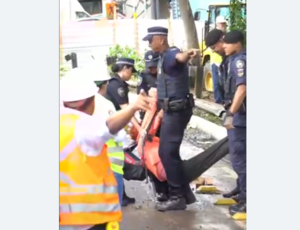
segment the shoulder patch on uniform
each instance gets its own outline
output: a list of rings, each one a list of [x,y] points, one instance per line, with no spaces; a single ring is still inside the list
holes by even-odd
[[[238,69],[237,68],[237,73],[238,77],[243,77],[244,75],[244,69],[242,68]]]
[[[125,95],[125,89],[123,87],[119,87],[121,88],[118,88],[117,93],[118,91],[119,96],[124,97]]]
[[[139,87],[142,83],[143,79],[140,75],[137,80],[137,84]]]
[[[236,61],[236,67],[239,69],[243,68],[245,64],[244,60],[240,60],[242,59]]]

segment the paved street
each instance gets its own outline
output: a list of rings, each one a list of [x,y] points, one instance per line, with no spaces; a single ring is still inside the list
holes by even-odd
[[[150,190],[144,182],[127,182],[126,190],[129,196],[135,197],[137,201],[135,205],[129,206],[123,209],[124,217],[121,225],[123,230],[200,230],[241,230],[246,229],[246,225],[244,221],[233,221],[228,214],[228,207],[214,206],[213,203],[216,198],[221,195],[197,195],[198,202],[196,204],[190,205],[186,211],[181,211],[161,213],[155,210],[153,202],[151,200]],[[216,164],[203,175],[212,178],[215,185],[221,190],[226,191],[232,189],[235,185],[236,174],[232,170],[229,164],[222,160]],[[183,159],[192,157],[193,156],[202,150],[185,141],[182,146],[181,153]]]

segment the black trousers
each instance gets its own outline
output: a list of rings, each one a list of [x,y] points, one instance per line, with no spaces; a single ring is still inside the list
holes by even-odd
[[[160,138],[159,155],[166,172],[167,180],[169,191],[169,196],[177,196],[182,197],[186,190],[190,190],[190,186],[186,181],[183,175],[182,162],[180,155],[180,146],[182,142],[185,130],[189,122],[192,115],[192,108],[188,108],[181,111],[168,113],[164,112],[162,123],[160,129]]]
[[[106,224],[97,224],[99,225],[94,225],[93,227],[88,229],[89,230],[106,230]]]

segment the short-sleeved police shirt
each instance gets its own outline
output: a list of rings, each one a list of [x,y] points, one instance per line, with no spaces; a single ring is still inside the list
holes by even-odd
[[[182,72],[184,69],[186,65],[185,63],[179,63],[176,59],[176,55],[182,51],[176,47],[171,47],[170,49],[166,51],[163,55],[164,56],[163,69],[164,72],[171,77],[176,77],[179,75],[177,74],[182,74]]]
[[[139,94],[142,89],[148,94],[148,91],[151,89],[149,88],[155,87],[156,89],[156,80],[157,80],[155,76],[149,75],[151,74],[145,71],[139,75],[139,76],[137,84],[137,94]]]
[[[124,81],[117,75],[110,79],[108,84],[107,87],[107,93],[109,97],[111,97],[113,103],[117,103],[119,105],[127,104],[129,103],[128,92],[129,94],[129,89],[128,84]]]
[[[238,54],[233,57],[232,58],[230,62],[230,68],[232,72],[233,76],[235,80],[236,86],[237,87],[241,85],[246,85],[246,54],[240,53],[242,54]],[[246,99],[245,97],[242,107],[243,105],[245,108],[240,110],[236,113],[234,114],[233,125],[239,127],[246,127]]]

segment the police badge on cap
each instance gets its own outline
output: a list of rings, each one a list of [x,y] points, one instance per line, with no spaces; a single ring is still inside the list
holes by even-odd
[[[147,51],[145,54],[144,58],[145,60],[146,68],[157,67],[159,59],[160,59],[159,53],[155,52],[151,50],[152,51]]]

